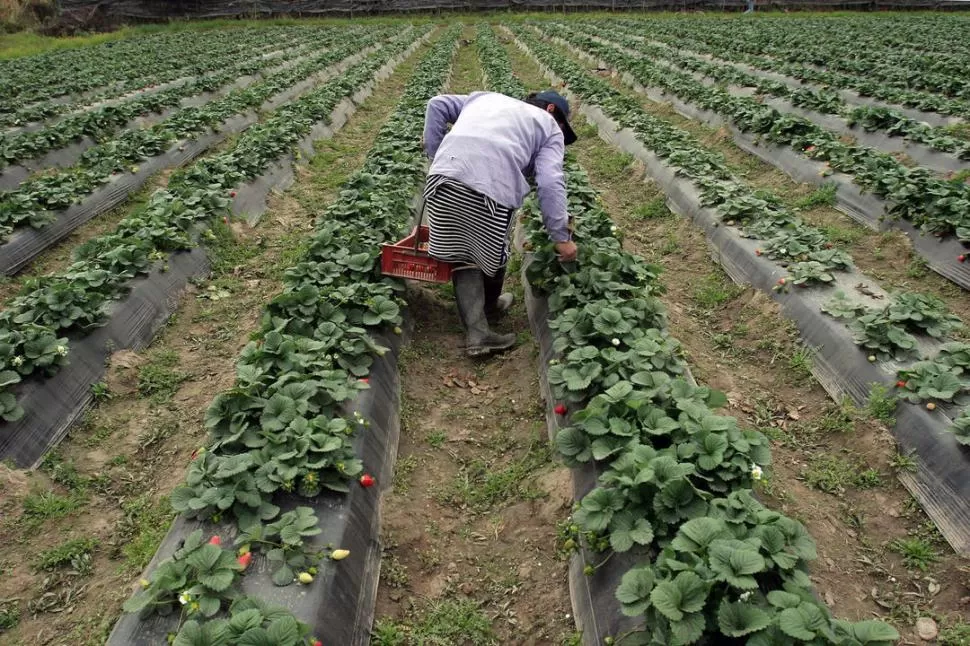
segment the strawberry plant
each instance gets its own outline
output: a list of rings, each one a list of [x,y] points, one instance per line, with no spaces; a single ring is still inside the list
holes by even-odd
[[[240,596],[231,603],[227,618],[203,622],[192,619],[185,622],[174,636],[171,646],[242,646],[258,644],[272,644],[276,646],[309,646],[317,642],[310,635],[310,626],[297,620],[291,612],[284,608],[272,607],[257,598],[249,596]]]
[[[184,617],[202,616],[210,617],[218,613],[225,601],[231,601],[238,594],[232,586],[242,568],[233,552],[203,541],[202,530],[196,530],[186,538],[181,546],[170,559],[162,563],[152,572],[146,585],[123,605],[125,612],[138,612],[145,616],[155,613],[166,615],[179,609]]]
[[[553,266],[528,269],[528,276],[540,278],[535,288],[549,293],[549,325],[557,358],[546,372],[555,397],[574,403],[568,426],[557,431],[556,445],[568,464],[597,461],[599,484],[579,502],[571,519],[568,542],[591,551],[637,551],[651,560],[627,572],[615,594],[628,615],[642,617],[644,625],[623,636],[623,644],[687,644],[745,637],[747,644],[823,643],[838,644],[891,644],[899,635],[882,622],[840,622],[811,593],[806,563],[816,557],[814,543],[800,523],[763,507],[749,491],[771,459],[767,439],[760,432],[738,429],[736,419],[713,412],[726,402],[724,395],[687,382],[681,358],[669,353],[662,361],[680,364],[675,371],[664,365],[615,377],[626,366],[600,363],[601,353],[612,346],[624,353],[632,330],[649,327],[668,337],[663,313],[636,292],[602,292],[599,288],[575,289],[566,300],[555,295],[559,289],[573,287],[549,254],[537,207],[528,204],[525,221],[534,262]],[[579,67],[543,47],[527,27],[511,29],[540,61],[564,77],[584,101],[598,103],[656,144],[662,156],[685,139],[654,121],[632,117],[640,109]],[[574,190],[582,175],[569,173],[568,191],[584,196],[570,205],[577,220],[576,238],[584,255],[614,244],[613,240],[579,235],[581,221],[608,221],[607,215],[585,184]],[[689,155],[677,155],[677,165],[687,173],[709,173],[710,156],[701,157],[695,168]],[[714,179],[705,180],[711,196],[725,187]],[[591,228],[601,233],[606,227],[595,223]],[[764,209],[778,208],[765,201]]]

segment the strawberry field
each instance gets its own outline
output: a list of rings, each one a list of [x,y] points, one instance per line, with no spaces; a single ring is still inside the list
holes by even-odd
[[[970,644],[970,265],[970,19],[947,13],[729,16],[618,14],[197,24],[0,61],[0,389],[0,630],[0,644],[356,645],[493,644]],[[508,282],[517,301],[500,328],[519,334],[514,350],[484,361],[467,359],[450,288],[382,277],[378,250],[411,227],[427,164],[420,141],[427,101],[437,94],[486,90],[520,96],[549,86],[569,96],[579,137],[564,165],[580,261],[573,267],[558,263],[533,198],[518,213]]]

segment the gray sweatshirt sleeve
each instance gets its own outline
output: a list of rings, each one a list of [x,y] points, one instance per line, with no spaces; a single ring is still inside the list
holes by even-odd
[[[535,157],[535,177],[537,192],[544,225],[554,242],[565,242],[571,240],[568,228],[567,195],[563,168],[565,147],[563,133],[557,128],[546,140]]]
[[[427,107],[424,134],[425,152],[432,161],[446,133],[448,124],[454,124],[468,98],[468,95],[437,95],[430,100]]]

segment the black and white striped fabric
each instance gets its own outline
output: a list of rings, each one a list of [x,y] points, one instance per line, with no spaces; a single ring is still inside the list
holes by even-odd
[[[424,206],[430,229],[428,253],[433,257],[444,262],[477,265],[487,276],[494,276],[507,263],[509,255],[509,233],[515,209],[502,206],[490,198],[457,181],[442,175],[432,175],[428,177],[424,193]]]

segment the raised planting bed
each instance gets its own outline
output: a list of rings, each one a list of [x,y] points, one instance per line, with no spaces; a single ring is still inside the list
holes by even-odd
[[[340,76],[271,114],[266,120],[246,130],[229,151],[203,159],[172,180],[168,189],[156,193],[145,208],[122,222],[119,231],[87,243],[79,261],[63,274],[39,280],[49,294],[69,295],[76,307],[74,320],[52,320],[48,323],[18,323],[15,319],[29,301],[16,299],[6,313],[8,332],[19,344],[8,359],[23,375],[51,373],[44,379],[31,379],[13,386],[7,422],[0,431],[0,454],[25,467],[34,465],[57,443],[92,401],[91,387],[105,375],[107,357],[116,349],[145,347],[177,305],[179,294],[189,278],[206,274],[205,252],[198,248],[199,231],[214,218],[229,217],[233,191],[246,184],[246,199],[254,205],[286,177],[279,164],[291,159],[294,147],[309,150],[313,137],[327,137],[333,129],[342,125],[355,107],[368,96],[377,78],[383,78],[426,38],[411,33],[372,53]],[[17,364],[15,360],[29,343],[39,344],[43,350],[38,361]],[[44,299],[44,292],[33,291],[29,298]],[[148,278],[131,279],[150,270]],[[96,275],[102,279],[92,284],[89,278]],[[38,315],[44,306],[31,306]],[[268,181],[262,175],[274,169]],[[106,322],[91,335],[85,333]],[[57,336],[66,330],[68,337]]]
[[[426,102],[443,87],[456,47],[459,28],[451,28],[440,37],[417,68],[401,101],[379,134],[362,169],[345,182],[339,198],[321,215],[305,256],[285,274],[285,290],[267,305],[261,330],[240,356],[236,387],[217,396],[205,419],[211,433],[209,445],[190,464],[187,479],[171,496],[173,507],[181,513],[147,570],[142,587],[125,606],[131,612],[117,623],[108,644],[156,644],[171,636],[176,644],[195,644],[198,635],[226,632],[229,644],[266,643],[286,645],[323,643],[362,646],[369,643],[379,574],[381,493],[390,485],[399,435],[397,356],[401,341],[403,283],[379,274],[379,244],[395,239],[412,217],[413,199],[423,178],[424,162],[419,140]],[[218,550],[197,546],[225,564],[225,586],[219,587],[193,564],[196,557],[177,550],[184,540],[191,548],[215,533],[221,537]],[[243,621],[240,615],[258,604],[276,606],[269,616]],[[182,567],[193,568],[188,578],[172,582],[167,573]]]

